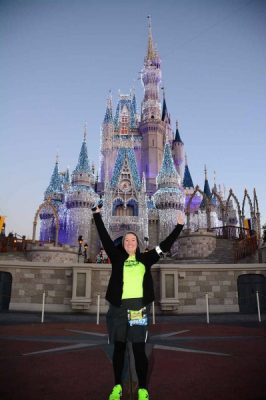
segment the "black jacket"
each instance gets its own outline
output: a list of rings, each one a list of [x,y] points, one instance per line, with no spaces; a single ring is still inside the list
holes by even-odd
[[[129,255],[124,249],[120,249],[115,246],[106,229],[102,220],[100,213],[94,213],[93,215],[98,232],[103,246],[112,264],[112,270],[106,294],[106,300],[116,306],[120,306],[121,302],[123,287],[123,268],[125,260],[127,259]],[[154,300],[154,291],[151,270],[151,266],[157,262],[160,258],[155,249],[149,250],[151,251],[136,254],[136,259],[145,265],[145,272],[143,280],[143,300],[145,306]],[[159,244],[160,247],[163,252],[168,252],[180,233],[184,225],[177,225],[168,237]]]

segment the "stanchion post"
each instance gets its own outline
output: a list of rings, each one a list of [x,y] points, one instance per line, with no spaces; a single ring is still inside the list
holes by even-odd
[[[98,294],[97,297],[97,319],[96,324],[99,325],[100,308],[100,294]]]
[[[261,322],[261,317],[260,308],[259,293],[257,290],[256,293],[257,306],[258,314],[258,321]]]
[[[155,324],[155,304],[153,300],[152,305],[152,322],[154,326]]]
[[[210,321],[209,318],[209,300],[208,293],[205,294],[206,302],[206,311],[207,319],[207,323],[208,325]]]
[[[44,316],[45,302],[45,292],[43,292],[42,301],[42,308],[41,323],[45,322],[44,321]]]

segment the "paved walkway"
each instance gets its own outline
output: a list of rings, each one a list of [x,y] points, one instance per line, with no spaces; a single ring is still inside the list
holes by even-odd
[[[210,325],[206,324],[204,316],[157,317],[157,324],[150,327],[150,338],[147,350],[150,358],[150,378],[149,383],[151,400],[234,400],[266,400],[266,330],[265,322],[258,323],[255,317],[236,314],[224,315],[210,316]],[[0,400],[56,400],[60,399],[87,400],[106,400],[113,384],[111,360],[112,347],[108,345],[104,317],[100,321],[100,325],[96,325],[96,318],[83,315],[46,314],[45,323],[40,324],[40,314],[8,313],[1,312],[0,317]],[[123,400],[131,397],[125,393]]]

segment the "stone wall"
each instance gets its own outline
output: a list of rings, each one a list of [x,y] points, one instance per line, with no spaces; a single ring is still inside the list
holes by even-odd
[[[106,312],[108,306],[104,298],[111,270],[110,264],[58,263],[23,262],[15,260],[13,261],[0,261],[0,271],[9,272],[12,276],[12,286],[10,310],[23,310],[32,311],[41,310],[43,292],[46,292],[46,311],[63,312],[82,311],[96,314],[98,295],[100,296],[100,305],[102,313]],[[205,296],[208,292],[210,312],[234,312],[239,310],[238,299],[237,279],[239,275],[250,273],[266,275],[266,264],[157,264],[152,269],[156,299],[155,305],[157,312],[186,313],[200,313],[205,312],[206,308]]]
[[[47,243],[41,245],[37,244],[36,245],[32,244],[28,246],[27,253],[27,259],[30,261],[39,262],[54,263],[52,262],[59,263],[76,263],[78,256],[78,247],[75,247],[67,245],[59,246],[55,246],[52,244],[45,244]]]
[[[72,297],[72,266],[63,265],[61,264],[29,262],[0,262],[0,271],[9,272],[12,276],[12,286],[10,308],[12,310],[23,310],[32,311],[41,310],[43,292],[46,292],[46,311],[71,311],[71,306],[70,301]]]
[[[216,237],[215,233],[209,232],[205,229],[200,229],[196,232],[191,232],[188,230],[183,230],[180,236],[176,245],[178,249],[178,254],[177,258],[180,259],[202,259],[206,258],[215,251],[216,247]],[[175,251],[175,246],[173,246],[172,253],[176,252]]]
[[[207,268],[202,265],[195,266],[194,265],[184,269],[179,269],[179,292],[178,296],[179,300],[179,312],[182,313],[199,312],[206,312],[206,293],[208,293],[210,310],[214,312],[232,312],[239,311],[238,300],[237,277],[245,272],[243,269],[237,270],[235,264],[220,268],[216,265],[211,265]],[[252,272],[256,273],[260,272],[257,268]]]

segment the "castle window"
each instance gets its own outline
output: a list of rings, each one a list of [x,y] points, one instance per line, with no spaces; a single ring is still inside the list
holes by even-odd
[[[134,214],[134,208],[131,206],[127,206],[125,209],[124,205],[120,205],[116,207],[115,212],[115,216],[133,216]]]

